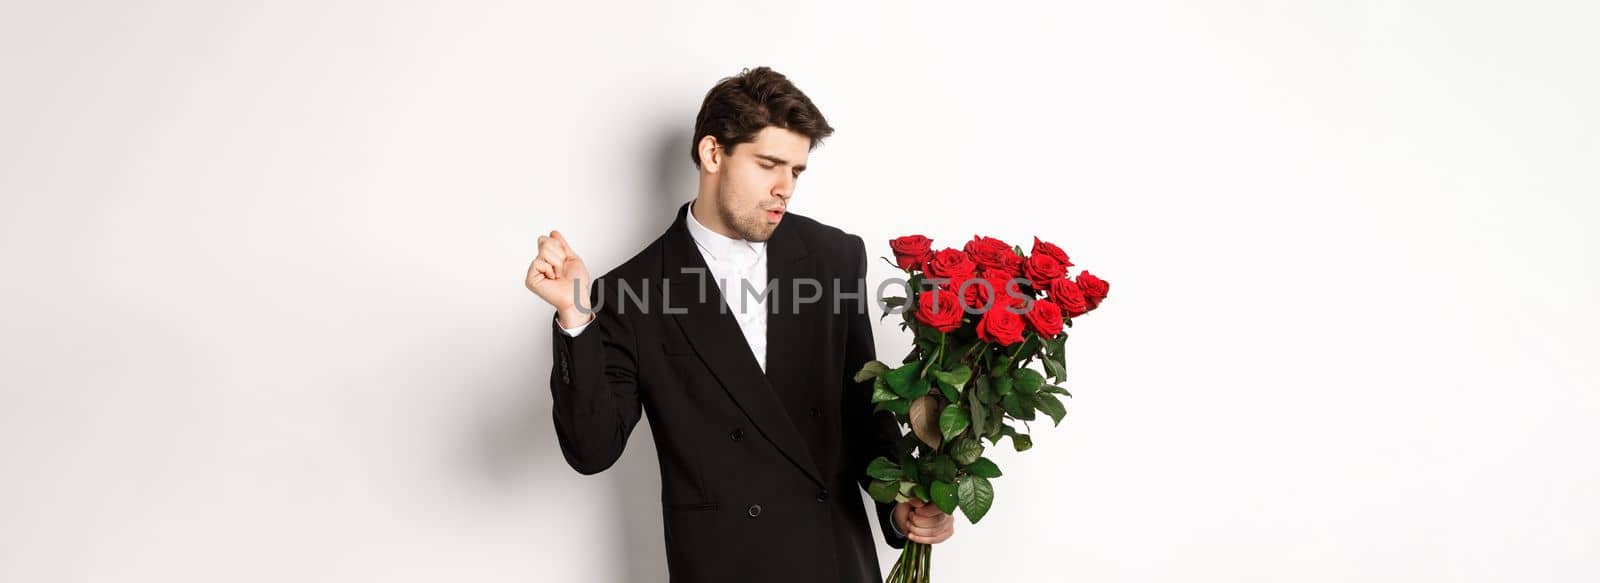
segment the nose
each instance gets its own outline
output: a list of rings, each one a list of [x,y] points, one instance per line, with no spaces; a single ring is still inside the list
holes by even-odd
[[[786,175],[787,176],[778,182],[774,189],[773,194],[786,202],[792,196],[796,181],[794,177]]]

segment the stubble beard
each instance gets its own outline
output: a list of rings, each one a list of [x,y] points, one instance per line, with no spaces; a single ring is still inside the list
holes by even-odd
[[[733,210],[726,205],[722,205],[719,210],[723,222],[731,226],[742,239],[754,242],[764,242],[768,240],[775,229],[775,225],[769,225],[764,221],[765,212],[763,208],[760,217],[741,217],[735,214]]]

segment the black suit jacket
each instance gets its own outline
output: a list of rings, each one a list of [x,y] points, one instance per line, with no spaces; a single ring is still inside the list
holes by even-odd
[[[669,228],[641,252],[594,281],[590,291],[596,320],[575,337],[566,336],[552,318],[554,425],[565,460],[581,474],[595,474],[616,462],[642,412],[649,417],[660,468],[663,524],[672,583],[821,582],[880,583],[882,579],[863,503],[868,461],[889,453],[901,433],[892,413],[872,413],[870,383],[853,383],[852,374],[876,355],[868,307],[874,291],[865,284],[867,256],[862,238],[796,213],[787,213],[766,246],[771,303],[767,318],[767,370],[763,373],[686,226],[686,202]],[[889,522],[893,504],[872,503],[888,545],[903,549],[906,538],[895,535]]]

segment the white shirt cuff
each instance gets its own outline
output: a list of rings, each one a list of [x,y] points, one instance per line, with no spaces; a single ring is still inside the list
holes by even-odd
[[[590,314],[589,321],[572,328],[560,327],[558,319],[557,325],[567,336],[574,337],[579,334],[592,323],[596,318],[595,314]]]

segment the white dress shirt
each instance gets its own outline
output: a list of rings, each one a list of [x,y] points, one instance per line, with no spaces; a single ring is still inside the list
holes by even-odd
[[[691,201],[686,218],[687,227],[721,292],[725,304],[734,316],[752,352],[764,372],[766,367],[766,328],[770,299],[764,293],[769,282],[767,276],[766,243],[730,238],[707,228],[695,218]],[[592,323],[595,316],[591,316],[590,321],[573,328],[562,328],[563,332],[571,336],[576,336]]]

